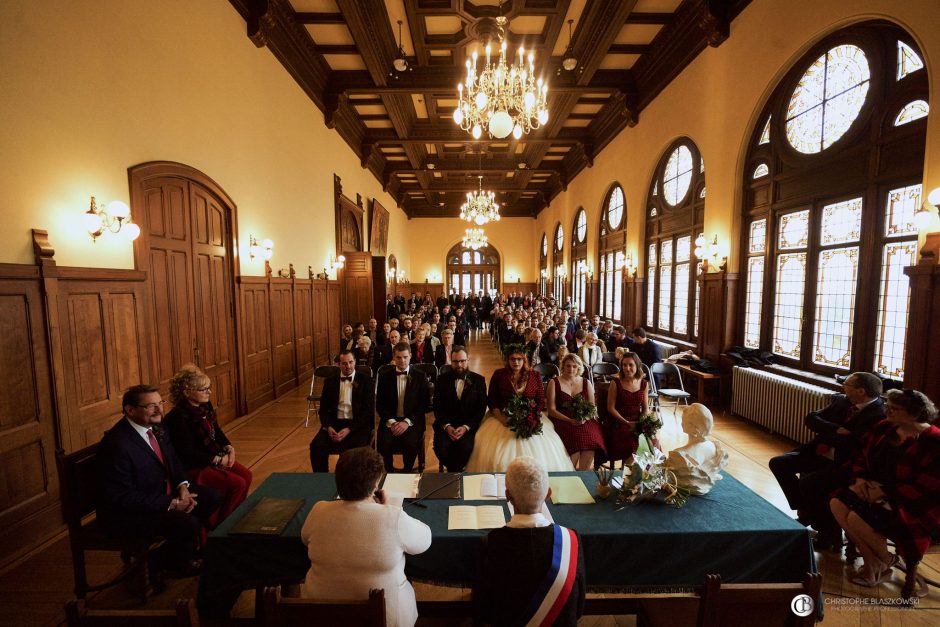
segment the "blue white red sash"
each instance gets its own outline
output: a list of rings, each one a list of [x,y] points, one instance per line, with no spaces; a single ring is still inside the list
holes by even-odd
[[[528,627],[539,627],[552,625],[569,599],[576,577],[579,545],[577,536],[573,530],[554,524],[554,540],[551,566],[544,579],[536,590],[523,615],[524,624]]]

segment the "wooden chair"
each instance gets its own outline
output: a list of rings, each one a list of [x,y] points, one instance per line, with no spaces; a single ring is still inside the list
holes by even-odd
[[[195,604],[192,598],[178,599],[175,610],[112,610],[88,609],[82,600],[70,600],[65,607],[67,627],[95,627],[99,626],[130,627],[199,627],[200,623]]]
[[[542,378],[543,382],[547,381],[555,377],[559,376],[559,367],[553,364],[544,362],[533,367],[533,370],[539,373]]]
[[[266,587],[264,591],[263,624],[267,627],[302,625],[357,627],[385,627],[386,621],[384,590],[380,589],[370,590],[368,599],[360,601],[324,601],[298,598],[282,597],[279,587]]]
[[[338,376],[340,371],[339,366],[333,365],[322,365],[316,367],[311,378],[310,387],[307,399],[308,403],[305,421],[305,427],[309,426],[309,419],[311,414],[315,409],[321,399],[322,387],[320,391],[315,391],[315,385],[318,378],[323,379],[333,376]]]
[[[156,539],[152,542],[138,542],[117,538],[101,529],[97,520],[83,521],[96,511],[96,496],[99,492],[96,457],[99,445],[97,443],[67,455],[59,448],[55,454],[60,488],[63,516],[69,532],[69,540],[72,557],[76,597],[84,599],[87,593],[107,588],[134,577],[133,587],[144,602],[151,592],[149,579],[148,558],[150,550],[162,544],[163,539]],[[106,582],[92,585],[88,582],[85,561],[85,551],[104,551],[119,552],[125,566],[118,575]]]

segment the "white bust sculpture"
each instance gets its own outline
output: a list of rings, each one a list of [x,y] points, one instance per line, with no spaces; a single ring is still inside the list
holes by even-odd
[[[688,436],[688,444],[670,452],[665,465],[676,474],[679,485],[688,487],[693,495],[703,495],[708,493],[717,481],[722,478],[720,472],[727,464],[728,456],[717,443],[707,439],[713,427],[713,418],[709,409],[702,404],[694,403],[684,410],[682,417],[682,429]]]

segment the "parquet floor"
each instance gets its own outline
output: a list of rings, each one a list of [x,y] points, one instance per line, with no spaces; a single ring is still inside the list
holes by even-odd
[[[253,489],[274,472],[309,472],[308,445],[318,426],[315,416],[305,429],[306,384],[254,413],[226,427],[242,461],[251,467],[254,474]],[[63,604],[72,596],[71,560],[66,537],[62,536],[33,554],[30,558],[0,574],[0,625],[58,625],[64,622]],[[875,589],[863,589],[849,582],[843,556],[830,553],[817,553],[826,605],[824,624],[835,627],[918,626],[940,626],[940,590],[934,587],[914,610],[900,610],[877,603],[898,597],[901,580],[896,579]],[[793,444],[726,413],[716,412],[714,436],[730,455],[727,471],[784,512],[792,514],[767,465],[768,458],[791,449]],[[488,334],[481,333],[470,338],[470,368],[486,377],[503,364],[494,345],[490,343]],[[173,581],[168,589],[150,600],[146,608],[172,608],[177,597],[196,596],[196,579]],[[118,587],[91,597],[90,605],[103,608],[139,608],[139,604]],[[670,409],[665,409],[661,443],[666,450],[682,445],[686,439]],[[469,591],[416,584],[417,598],[437,600],[463,598]],[[116,558],[105,554],[90,554],[88,568],[92,580],[114,571],[118,565]],[[633,617],[614,616],[584,617],[579,626],[604,627],[635,625]],[[233,612],[234,623],[248,623],[253,611],[253,592],[245,592]],[[940,580],[940,555],[929,555],[920,569],[930,579]],[[437,462],[430,444],[430,428],[427,437],[427,468],[437,469]],[[420,619],[418,625],[444,624]]]

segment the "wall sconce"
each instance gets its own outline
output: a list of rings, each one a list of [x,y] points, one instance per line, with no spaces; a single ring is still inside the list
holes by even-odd
[[[721,271],[725,271],[727,263],[727,256],[721,256],[719,264],[720,247],[717,234],[713,237],[713,241],[706,247],[704,234],[699,234],[695,241],[695,248],[694,253],[697,259],[701,261],[703,271],[707,271],[709,264],[709,259],[713,260],[712,263]]]
[[[632,278],[635,278],[637,273],[637,265],[632,253],[627,253],[625,260],[625,264],[624,266],[628,273]]]
[[[323,273],[325,276],[332,272],[334,273],[341,269],[345,267],[345,263],[346,259],[344,255],[340,255],[335,257],[331,255],[328,263],[329,269],[324,266]]]
[[[394,280],[396,276],[396,270],[395,268],[391,268],[386,272],[387,280],[390,282]]]
[[[99,209],[96,204],[95,196],[91,196],[89,210],[83,214],[84,226],[92,238],[93,242],[106,231],[117,234],[123,230],[126,238],[131,241],[135,241],[140,234],[140,227],[131,221],[130,210],[126,204],[117,200],[111,201],[106,208]]]
[[[589,280],[593,280],[594,273],[592,268],[586,263],[582,259],[579,264],[578,272]]]
[[[405,276],[406,272],[403,270],[399,270],[398,273],[398,283],[401,284],[409,285],[410,281]]]
[[[546,279],[548,275],[547,269],[543,268],[540,271],[540,275],[542,279]]]
[[[248,251],[251,261],[262,260],[269,261],[273,255],[273,241],[267,238],[263,239],[260,245],[254,236],[250,234],[249,239],[249,247]]]
[[[928,195],[925,201],[914,214],[914,226],[919,231],[926,231],[932,226],[933,218],[933,213],[932,208],[936,208],[940,203],[940,187],[932,190]]]

